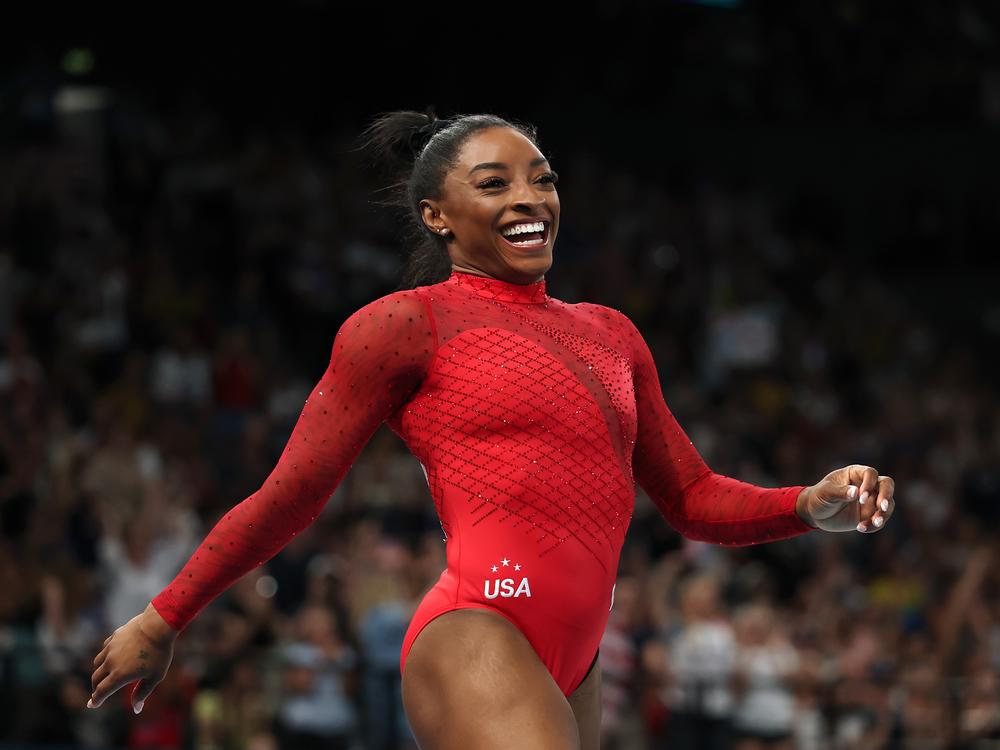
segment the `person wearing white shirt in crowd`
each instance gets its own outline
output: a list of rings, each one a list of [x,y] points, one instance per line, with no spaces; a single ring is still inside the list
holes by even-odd
[[[747,604],[737,610],[734,620],[737,641],[736,680],[737,697],[733,720],[735,750],[794,750],[793,735],[795,712],[794,678],[800,663],[797,651],[788,640],[771,607],[764,604]]]

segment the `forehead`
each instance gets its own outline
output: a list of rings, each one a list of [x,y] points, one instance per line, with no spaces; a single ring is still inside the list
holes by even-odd
[[[470,136],[464,144],[458,156],[458,166],[467,172],[471,167],[484,162],[502,162],[516,167],[542,155],[538,148],[523,134],[514,129],[506,127],[492,127],[480,131]]]

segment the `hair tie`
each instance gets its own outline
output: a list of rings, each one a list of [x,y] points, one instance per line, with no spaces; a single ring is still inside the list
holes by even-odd
[[[418,158],[436,133],[448,127],[452,123],[446,119],[434,119],[412,132],[410,136],[410,146]],[[419,142],[415,143],[418,139],[419,135]]]

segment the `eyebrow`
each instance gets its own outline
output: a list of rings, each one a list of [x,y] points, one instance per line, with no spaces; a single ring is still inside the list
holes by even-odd
[[[499,162],[487,162],[485,163],[481,163],[475,166],[470,170],[469,175],[478,170],[485,169],[506,169],[509,167],[505,163]],[[542,156],[535,159],[530,162],[529,166],[534,167],[549,162],[546,157]]]

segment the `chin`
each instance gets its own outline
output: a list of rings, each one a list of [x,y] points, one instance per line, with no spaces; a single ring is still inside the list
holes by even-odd
[[[507,258],[506,260],[509,267],[522,270],[528,273],[545,273],[552,265],[553,259],[550,254],[546,254],[531,258]]]

